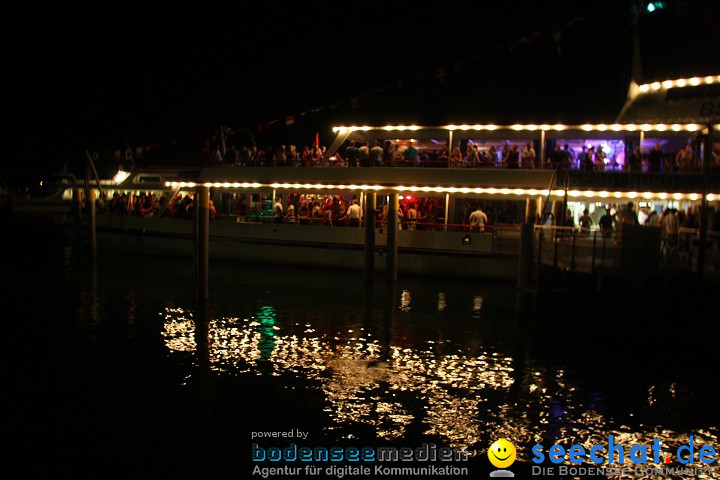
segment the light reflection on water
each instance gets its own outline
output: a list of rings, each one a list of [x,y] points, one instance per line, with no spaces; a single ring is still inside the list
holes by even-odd
[[[628,447],[635,444],[650,445],[655,437],[659,439],[665,451],[674,451],[693,435],[697,451],[704,444],[718,445],[717,427],[688,432],[678,432],[658,426],[630,426],[619,424],[605,414],[605,395],[597,392],[582,393],[562,368],[550,371],[526,359],[519,360],[488,348],[472,347],[448,340],[431,340],[410,347],[376,340],[362,327],[339,332],[306,322],[299,334],[280,322],[273,307],[263,306],[255,318],[244,319],[229,317],[210,320],[208,353],[211,369],[217,372],[239,375],[274,375],[322,391],[327,402],[325,410],[337,428],[361,423],[372,428],[379,437],[391,440],[404,437],[412,425],[420,423],[423,433],[442,439],[449,446],[466,448],[470,454],[482,454],[492,440],[502,436],[518,444],[518,459],[528,461],[531,446],[537,443],[581,444],[588,450],[594,444],[606,444],[609,435],[615,435],[615,443]],[[168,308],[163,314],[165,346],[175,355],[196,355],[192,315],[181,310]],[[652,386],[648,393],[648,404],[656,403],[661,389],[669,396],[679,388],[674,384]],[[482,297],[475,297],[474,305],[482,304]]]

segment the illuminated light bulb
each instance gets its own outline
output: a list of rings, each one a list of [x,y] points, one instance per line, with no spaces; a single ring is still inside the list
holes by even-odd
[[[393,126],[386,126],[383,128],[387,131],[392,131],[396,128]]]
[[[538,129],[537,125],[533,124],[530,124],[526,126],[526,129],[530,131],[534,131]]]
[[[547,124],[542,124],[540,128],[542,128],[540,129],[546,131],[550,130],[550,126]]]
[[[628,131],[636,131],[637,129],[637,125],[631,124],[629,124],[624,128]]]
[[[699,195],[694,193],[689,195],[690,200],[695,201],[699,198]]]
[[[166,188],[167,187],[171,186],[171,182],[167,181],[165,183]]]
[[[699,85],[700,83],[700,79],[696,77],[692,77],[694,78],[690,78],[689,81],[690,85],[695,86]]]
[[[662,82],[662,86],[667,89],[671,88],[673,86],[674,82],[671,80],[667,80]]]
[[[548,196],[550,193],[550,191],[546,189],[539,191],[540,196],[541,195],[544,196]]]
[[[668,125],[662,124],[657,124],[659,125],[655,125],[655,130],[658,131],[666,131],[668,127]]]
[[[683,195],[679,193],[675,193],[674,195],[673,193],[673,198],[677,200],[679,200],[683,198]]]
[[[554,190],[552,194],[559,197],[564,196],[564,191],[562,190]]]
[[[396,130],[400,131],[404,131],[408,128],[402,125],[399,126],[395,126]]]
[[[585,131],[589,131],[593,130],[593,126],[589,124],[585,124],[581,126],[581,129]]]
[[[608,126],[604,124],[597,125],[597,130],[602,131],[606,131],[608,127]]]
[[[336,133],[340,131],[340,128],[338,127],[333,127],[332,129],[333,133]]]
[[[484,189],[482,188],[475,188],[474,191],[474,193],[478,194],[482,194],[484,191]]]
[[[651,199],[653,196],[654,195],[650,192],[644,192],[642,195],[643,198],[647,199]]]
[[[717,82],[720,82],[720,75],[717,75],[715,78],[716,83]]]
[[[591,198],[595,196],[595,192],[594,191],[590,191],[588,190],[583,192],[583,196],[586,197]]]
[[[677,87],[685,87],[687,84],[686,80],[684,79],[677,79],[675,83]]]
[[[422,190],[424,192],[429,192],[433,190],[431,189],[433,188],[425,186],[427,187],[422,187],[421,191]]]
[[[614,131],[620,131],[622,128],[622,126],[618,124],[614,124],[609,127]]]
[[[515,124],[510,127],[514,130],[519,131],[523,129],[523,126],[519,124]]]
[[[407,128],[412,131],[416,131],[420,129],[420,127],[416,125],[413,125]]]
[[[565,125],[561,124],[555,124],[553,127],[553,129],[557,131],[561,131],[565,129],[566,127]]]
[[[580,196],[580,192],[576,190],[572,190],[568,191],[568,196],[572,197],[576,197]]]
[[[671,129],[676,132],[681,130],[682,129],[681,125],[677,124],[673,124],[672,126],[671,124]]]
[[[538,193],[536,189],[531,189],[527,191],[528,195],[533,196],[537,195],[537,193]]]
[[[698,129],[696,124],[687,124],[685,127],[686,130],[692,132],[697,130]]]
[[[632,199],[636,198],[638,195],[638,193],[636,192],[629,192],[627,196]]]
[[[523,189],[515,189],[511,192],[516,195],[523,195],[525,194],[525,190]]]
[[[662,87],[661,86],[660,82],[655,82],[650,85],[653,90],[658,90]]]
[[[706,197],[708,201],[714,201],[715,199],[715,195],[713,194],[708,194]]]
[[[487,191],[488,194],[495,194],[497,193],[497,189],[493,188],[488,188]]]
[[[650,131],[652,127],[651,125],[647,124],[644,124],[640,126],[643,131]]]
[[[658,196],[660,199],[666,199],[668,195],[667,193],[663,192],[661,193],[659,193]]]
[[[404,198],[404,196],[400,195],[398,197],[399,200],[403,200]]]
[[[460,128],[461,130],[466,131],[470,129],[471,127],[469,125],[465,124],[463,125],[461,125]]]
[[[639,86],[639,90],[644,93],[649,91],[650,87],[649,85],[645,84]]]
[[[483,126],[478,124],[474,124],[476,125],[473,125],[473,129],[477,131],[482,130],[483,128]]]
[[[606,191],[600,191],[598,195],[602,198],[607,198],[609,195],[610,194]]]
[[[714,82],[714,78],[712,76],[708,76],[704,78],[704,80],[706,84],[710,84]]]
[[[507,188],[503,188],[499,190],[500,195],[501,194],[506,195],[510,193],[510,190]]]
[[[450,125],[446,126],[446,129],[450,131],[453,131],[457,129],[458,128],[454,125]]]
[[[496,130],[498,128],[497,126],[493,124],[490,124],[486,126],[486,129],[490,131]]]
[[[614,192],[613,196],[616,198],[622,198],[622,193],[620,192]]]
[[[407,189],[413,192],[417,192],[419,189],[420,188],[416,186],[412,186]]]
[[[458,189],[454,187],[449,187],[444,190],[448,193],[457,193],[458,191]]]

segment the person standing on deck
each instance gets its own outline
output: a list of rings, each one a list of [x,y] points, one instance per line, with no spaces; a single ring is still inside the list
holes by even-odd
[[[348,209],[346,213],[346,217],[349,221],[349,227],[356,227],[360,226],[360,222],[362,217],[362,210],[359,205],[357,200],[353,198],[351,206]]]
[[[368,167],[369,165],[370,150],[369,147],[368,142],[364,142],[362,146],[358,148],[358,166],[363,167]]]
[[[374,146],[370,151],[370,166],[377,167],[381,166],[382,162],[383,154],[383,149],[378,141],[376,141]]]
[[[475,211],[470,214],[469,221],[471,232],[484,232],[484,227],[488,220],[487,215],[483,212],[479,203],[478,204]]]
[[[355,143],[351,141],[345,150],[345,157],[347,161],[347,166],[352,167],[357,165],[358,150],[355,146]]]
[[[283,219],[284,215],[284,211],[282,203],[282,198],[278,197],[273,207],[273,219],[275,223],[284,223]]]
[[[522,162],[522,167],[528,169],[535,169],[535,163],[536,153],[533,147],[531,142],[527,142],[525,147],[522,152],[521,156]]]
[[[416,230],[417,218],[418,215],[414,203],[410,203],[408,207],[407,214],[407,218],[408,230]]]
[[[417,150],[411,141],[405,150],[404,149],[403,156],[404,156],[405,166],[413,167],[416,165],[417,155]]]

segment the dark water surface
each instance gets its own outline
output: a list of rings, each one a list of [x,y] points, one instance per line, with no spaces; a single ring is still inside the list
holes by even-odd
[[[519,457],[512,470],[529,472],[532,445],[606,444],[609,434],[626,447],[659,439],[664,451],[673,452],[693,435],[695,446],[719,445],[717,298],[704,293],[664,292],[593,294],[556,293],[542,296],[532,314],[516,317],[514,285],[502,282],[402,276],[393,289],[380,279],[368,289],[358,273],[221,262],[211,263],[211,302],[207,313],[194,311],[192,260],[101,252],[95,269],[79,252],[57,244],[51,230],[46,233],[16,231],[5,237],[4,257],[9,355],[8,416],[15,459],[29,479],[64,474],[110,478],[262,478],[252,475],[251,444],[285,447],[291,442],[312,447],[418,447],[423,443],[467,449],[472,458],[453,465],[469,467],[469,478],[488,478],[487,446],[502,436],[516,445]],[[308,439],[251,439],[253,432],[283,432],[308,431]]]

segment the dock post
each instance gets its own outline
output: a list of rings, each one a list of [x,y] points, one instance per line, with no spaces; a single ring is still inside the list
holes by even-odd
[[[75,246],[82,248],[82,190],[78,188],[74,188],[73,191],[72,204],[72,208],[74,224],[74,238]]]
[[[387,238],[387,264],[386,275],[388,280],[393,281],[397,280],[397,257],[398,253],[397,242],[398,230],[399,226],[398,221],[399,198],[397,193],[390,194],[390,199],[388,209]]]
[[[524,223],[521,225],[520,236],[519,261],[518,274],[518,281],[517,285],[518,289],[525,290],[530,288],[532,284],[533,272],[533,240],[534,226],[530,223]]]
[[[86,206],[88,233],[88,247],[90,255],[93,260],[97,257],[97,253],[96,223],[94,190],[90,186],[90,163],[86,161],[85,169],[84,190]]]
[[[526,198],[525,219],[525,223],[534,224],[536,216],[536,209],[537,203],[535,199],[531,198]]]
[[[365,230],[364,255],[364,277],[365,281],[373,279],[375,267],[374,261],[375,247],[375,229],[376,207],[377,196],[375,192],[371,192],[364,196],[364,208]]]
[[[203,186],[197,186],[195,193],[195,206],[194,210],[195,218],[195,256],[196,302],[197,305],[202,305],[207,302],[209,295],[209,283],[208,279],[209,269],[209,187]]]
[[[89,238],[88,236],[90,255],[94,260],[97,256],[97,239],[96,216],[95,193],[96,189],[92,188],[88,189],[86,204],[88,215],[88,224]]]
[[[533,240],[534,228],[533,224],[526,222],[521,225],[520,236],[519,257],[516,302],[516,313],[519,318],[524,318],[529,309],[530,300],[532,296],[531,293],[533,278]]]

